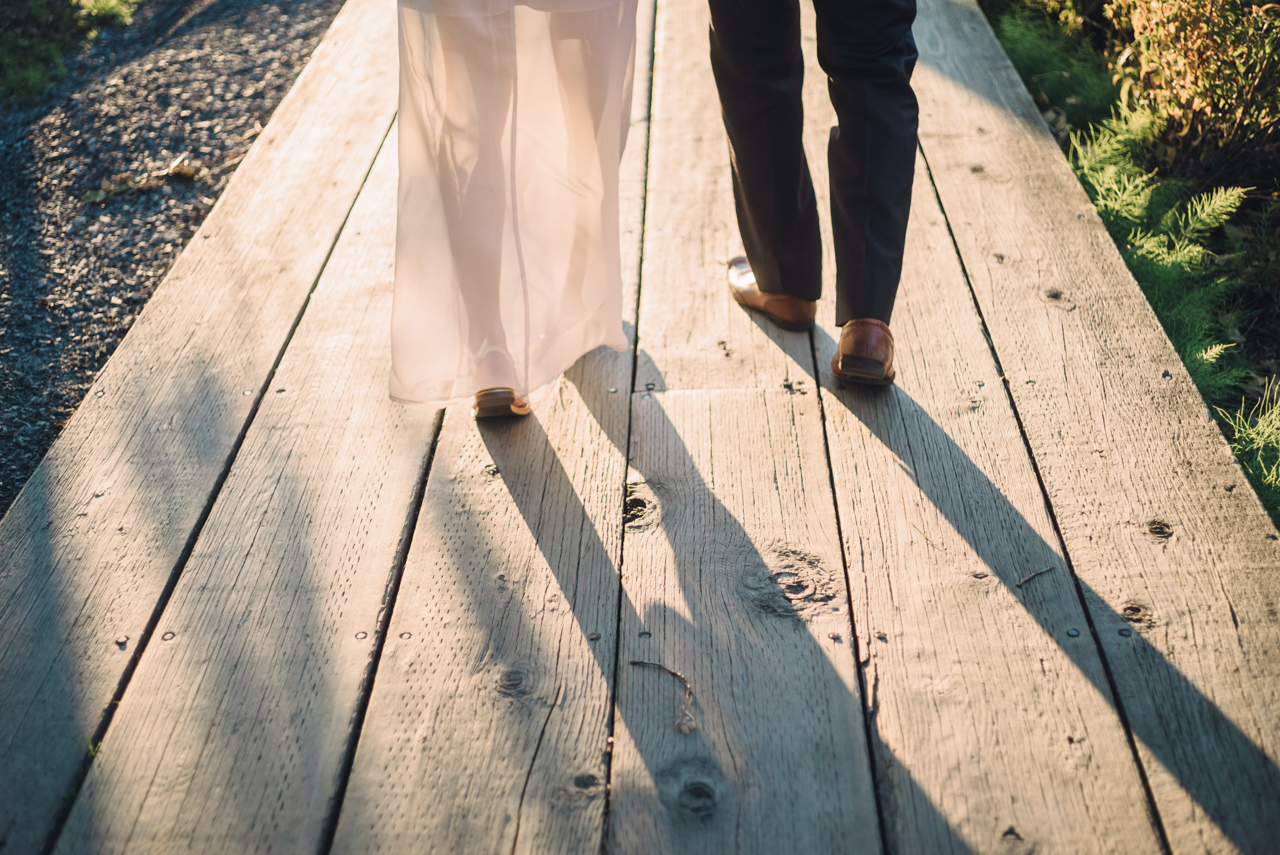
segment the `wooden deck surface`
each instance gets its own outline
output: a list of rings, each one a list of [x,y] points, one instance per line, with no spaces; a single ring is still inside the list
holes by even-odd
[[[1280,542],[1157,322],[973,0],[920,0],[920,144],[904,283],[894,320],[900,381],[892,390],[840,389],[831,375],[834,261],[826,232],[828,290],[814,334],[788,333],[734,306],[724,286],[724,262],[739,251],[723,130],[708,61],[704,0],[642,0],[634,127],[621,171],[629,351],[587,354],[527,420],[477,425],[465,406],[438,413],[386,399],[395,193],[395,18],[386,0],[348,0],[321,47],[0,528],[0,853],[700,852],[805,853],[1280,853]],[[806,140],[821,195],[831,116],[806,8]]]

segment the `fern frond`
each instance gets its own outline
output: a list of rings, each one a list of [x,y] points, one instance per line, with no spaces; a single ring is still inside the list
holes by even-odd
[[[1195,354],[1195,359],[1203,363],[1211,364],[1216,363],[1227,350],[1235,346],[1233,343],[1219,343],[1202,349]]]
[[[1184,206],[1176,206],[1163,217],[1157,231],[1167,234],[1175,240],[1196,243],[1204,241],[1212,230],[1221,226],[1237,212],[1245,198],[1246,188],[1232,187],[1223,187],[1195,196]]]

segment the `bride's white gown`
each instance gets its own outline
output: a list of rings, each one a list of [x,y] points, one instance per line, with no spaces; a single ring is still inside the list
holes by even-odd
[[[629,120],[635,39],[635,0],[400,0],[399,190],[390,393],[397,401],[442,404],[470,397],[480,389],[506,386],[535,399],[583,354],[601,345],[624,349],[618,226],[618,168]]]

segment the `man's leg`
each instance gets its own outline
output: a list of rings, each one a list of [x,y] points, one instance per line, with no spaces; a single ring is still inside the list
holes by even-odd
[[[866,318],[888,323],[900,279],[914,172],[919,109],[909,81],[918,54],[910,32],[916,10],[916,0],[816,0],[819,63],[829,77],[829,90],[839,125],[833,129],[828,149],[834,246],[837,263],[837,324],[843,326],[852,319]]]
[[[731,149],[734,193],[739,227],[748,258],[761,291],[817,301],[821,290],[821,246],[815,194],[802,144],[803,119],[801,93],[804,66],[800,45],[799,0],[711,0],[711,60]]]

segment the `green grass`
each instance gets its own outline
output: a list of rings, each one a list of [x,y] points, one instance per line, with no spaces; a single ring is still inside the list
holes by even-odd
[[[140,0],[4,0],[0,5],[0,109],[15,105],[26,106],[38,103],[50,87],[58,84],[65,78],[66,68],[63,57],[85,39],[95,37],[99,30],[128,23]]]
[[[1063,113],[1073,128],[1083,128],[1106,119],[1117,101],[1118,91],[1105,62],[1087,42],[1078,42],[1065,34],[1053,23],[1031,10],[1018,10],[998,18],[996,27],[999,38],[1016,69],[1042,110],[1055,109]]]
[[[1263,397],[1251,407],[1242,404],[1234,414],[1220,409],[1217,413],[1231,429],[1232,448],[1263,503],[1276,518],[1275,508],[1280,508],[1280,383],[1274,379],[1267,384]]]
[[[1121,105],[1105,60],[1088,41],[1069,35],[1038,13],[1020,9],[997,17],[995,29],[1006,52],[1048,119],[1064,116],[1069,124],[1059,138],[1065,141],[1073,168],[1207,404],[1214,409],[1248,478],[1275,522],[1280,526],[1280,383],[1271,383],[1256,403],[1243,401],[1246,383],[1257,376],[1241,348],[1240,323],[1259,311],[1259,294],[1266,294],[1280,270],[1280,259],[1269,237],[1280,234],[1280,205],[1273,204],[1247,222],[1241,212],[1248,190],[1240,187],[1201,188],[1189,180],[1159,172],[1155,149],[1164,126],[1159,115]],[[1280,305],[1263,309],[1280,314]]]

